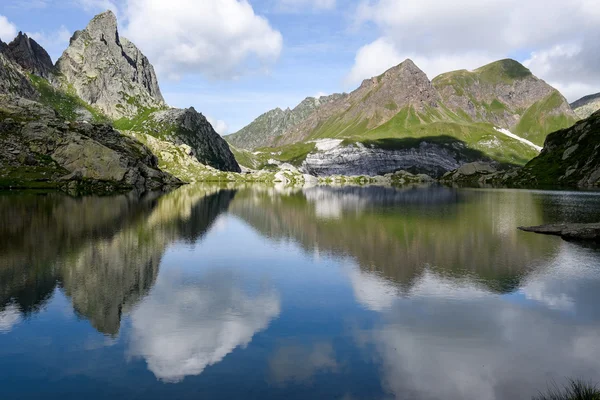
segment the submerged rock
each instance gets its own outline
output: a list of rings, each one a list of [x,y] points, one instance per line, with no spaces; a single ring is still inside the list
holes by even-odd
[[[559,224],[545,225],[530,227],[519,227],[518,229],[528,232],[532,232],[542,234],[559,236],[568,241],[591,241],[600,242],[600,223],[593,223],[589,224]]]

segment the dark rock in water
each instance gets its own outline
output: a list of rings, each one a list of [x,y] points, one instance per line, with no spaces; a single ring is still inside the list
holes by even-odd
[[[592,223],[590,224],[559,224],[545,225],[530,227],[519,227],[519,229],[523,231],[549,235],[559,236],[568,241],[591,241],[600,242],[600,223]]]
[[[18,35],[14,40],[4,47],[0,44],[0,50],[13,61],[22,67],[25,71],[48,79],[52,75],[55,70],[53,63],[49,55],[44,48],[40,46],[37,42],[21,32]]]

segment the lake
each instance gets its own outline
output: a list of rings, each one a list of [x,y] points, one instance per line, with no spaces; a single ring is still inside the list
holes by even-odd
[[[320,187],[297,189],[256,186],[222,188],[192,184],[166,194],[76,199],[61,195],[0,194],[0,399],[430,399],[528,399],[554,382],[561,384],[568,378],[600,381],[600,250],[555,238],[517,231],[517,226],[559,222],[600,222],[600,197],[599,193],[452,189],[448,188]]]

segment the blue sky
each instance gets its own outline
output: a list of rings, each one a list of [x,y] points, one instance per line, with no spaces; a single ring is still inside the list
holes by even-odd
[[[444,3],[433,0],[68,0],[2,0],[0,7],[0,38],[7,42],[17,30],[28,32],[44,46],[55,60],[68,44],[69,37],[75,30],[84,28],[93,15],[110,8],[116,12],[119,19],[121,34],[136,43],[156,67],[163,94],[170,105],[178,107],[193,106],[209,117],[220,133],[233,133],[267,110],[277,107],[292,107],[308,96],[353,90],[364,79],[377,74],[410,57],[432,78],[439,73],[460,68],[472,69],[499,58],[512,57],[526,64],[534,73],[560,89],[571,100],[600,90],[600,40],[600,7],[595,0],[486,0],[460,0]]]

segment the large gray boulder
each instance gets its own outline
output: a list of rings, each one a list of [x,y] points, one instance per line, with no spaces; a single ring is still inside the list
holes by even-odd
[[[83,193],[108,193],[135,189],[139,191],[154,190],[181,185],[180,181],[159,169],[157,159],[146,146],[131,138],[123,135],[107,124],[92,124],[84,122],[66,122],[54,110],[39,103],[19,97],[1,94],[0,100],[0,187],[36,187],[65,189],[76,194]]]
[[[94,17],[84,30],[75,32],[68,47],[57,62],[57,68],[74,88],[79,97],[113,119],[124,117],[130,118],[149,108],[164,108],[166,105],[161,93],[153,66],[135,45],[125,38],[119,36],[116,17],[110,10]]]

